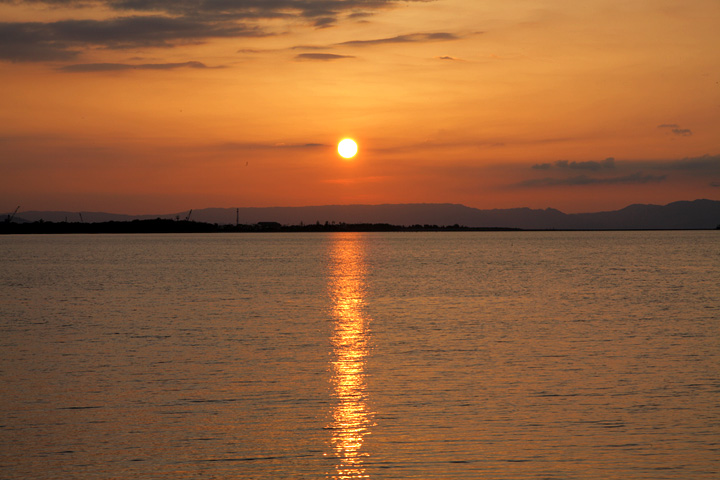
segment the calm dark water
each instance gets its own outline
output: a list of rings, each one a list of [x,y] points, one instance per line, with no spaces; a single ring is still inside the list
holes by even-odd
[[[710,232],[594,232],[176,235],[0,236],[0,479],[30,479],[447,478],[520,479],[715,479],[720,475],[720,235]]]

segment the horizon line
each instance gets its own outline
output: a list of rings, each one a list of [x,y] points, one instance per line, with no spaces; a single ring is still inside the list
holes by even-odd
[[[271,206],[259,207],[255,206],[235,207],[207,207],[186,209],[169,213],[119,213],[96,210],[20,210],[16,210],[14,216],[19,216],[25,213],[52,213],[120,215],[133,217],[144,216],[174,216],[191,212],[197,212],[207,210],[223,210],[254,209],[258,210],[269,209],[292,209],[315,208],[344,207],[375,207],[398,206],[457,206],[480,211],[496,211],[525,209],[541,211],[554,210],[567,215],[577,215],[597,213],[614,212],[633,206],[666,206],[676,203],[690,203],[700,201],[720,202],[720,201],[706,198],[698,198],[693,200],[676,200],[664,204],[642,203],[632,203],[620,208],[612,210],[603,210],[588,212],[567,213],[554,207],[534,208],[525,206],[502,208],[486,208],[472,207],[461,203],[447,202],[420,202],[365,204],[358,203],[352,204],[337,204],[290,206]],[[12,211],[0,213],[0,217],[14,215]]]

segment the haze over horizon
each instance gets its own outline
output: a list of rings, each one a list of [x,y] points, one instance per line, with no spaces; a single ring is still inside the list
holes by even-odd
[[[0,79],[7,93],[0,115],[0,210],[57,210],[141,214],[205,208],[371,204],[452,203],[480,209],[554,208],[566,213],[612,211],[634,204],[662,205],[681,200],[720,199],[720,29],[720,4],[715,0],[639,0],[631,3],[615,0],[472,1],[468,0],[346,0],[189,2],[97,0],[0,0]],[[336,143],[347,136],[357,140],[360,153],[349,162],[337,156]]]
[[[20,215],[25,212],[93,213],[133,217],[149,217],[157,215],[164,216],[172,216],[179,215],[192,217],[192,213],[211,210],[243,210],[256,209],[260,210],[281,209],[300,209],[362,207],[383,207],[388,206],[392,207],[409,206],[455,206],[468,208],[481,211],[504,210],[515,210],[528,209],[540,211],[547,210],[557,211],[566,214],[588,214],[610,212],[614,212],[635,206],[653,206],[664,207],[672,204],[701,202],[709,199],[683,199],[663,204],[650,204],[638,203],[626,205],[617,209],[575,212],[567,212],[551,206],[533,208],[520,205],[494,209],[484,209],[457,203],[429,203],[425,202],[392,204],[388,203],[372,204],[337,204],[315,205],[299,205],[295,206],[281,205],[272,205],[256,207],[245,207],[207,206],[199,208],[188,208],[172,211],[154,211],[136,212],[93,210],[30,210],[19,207],[16,215]],[[11,215],[12,211],[0,212],[0,215]]]

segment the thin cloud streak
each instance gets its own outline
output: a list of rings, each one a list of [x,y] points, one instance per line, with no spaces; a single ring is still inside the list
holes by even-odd
[[[446,32],[438,32],[434,33],[416,33],[400,35],[393,37],[365,40],[354,40],[337,43],[336,46],[348,46],[359,47],[392,44],[397,44],[414,43],[440,41],[459,40],[461,37],[455,34]]]
[[[673,178],[684,177],[720,177],[720,155],[705,155],[700,157],[686,158],[675,160],[625,161],[616,164],[615,159],[610,157],[601,162],[569,162],[564,160],[558,161],[553,164],[548,163],[536,164],[530,167],[534,170],[547,171],[568,172],[579,169],[588,171],[591,173],[570,177],[549,177],[525,180],[513,185],[521,187],[546,187],[559,186],[617,184],[640,184],[660,182]],[[642,170],[651,170],[658,173],[645,175],[641,171],[613,177],[600,176],[601,171],[610,170],[623,172]]]
[[[181,68],[204,69],[211,69],[226,68],[223,66],[209,67],[202,62],[194,61],[187,61],[189,62],[178,63],[144,64],[101,63],[79,64],[69,65],[58,68],[59,71],[71,73],[81,73],[102,72],[113,71],[136,70],[172,70]]]
[[[681,129],[677,128],[679,129],[672,129],[672,133],[676,135],[683,136],[690,136],[692,135],[692,131],[689,129]]]
[[[375,15],[374,13],[366,12],[355,12],[348,15],[348,18],[353,19],[362,19],[374,16]]]
[[[150,11],[163,11],[169,14],[178,15],[193,15],[202,14],[238,18],[274,18],[299,15],[307,18],[330,17],[336,17],[347,12],[352,13],[358,9],[373,10],[391,7],[397,4],[429,0],[267,0],[236,0],[232,1],[192,0],[106,0],[95,3],[102,3],[117,10]],[[55,2],[66,3],[61,0],[54,0]]]
[[[429,140],[419,143],[413,143],[374,149],[375,152],[392,152],[411,151],[419,148],[425,150],[429,150],[453,148],[500,148],[512,146],[521,146],[543,145],[570,142],[578,140],[578,138],[569,137],[527,138],[514,138],[500,137],[496,138],[488,137],[490,138],[466,139],[455,141],[439,141]],[[552,166],[548,163],[548,167]]]
[[[298,60],[304,60],[327,61],[337,60],[341,59],[356,58],[355,56],[324,53],[303,53],[299,54],[294,57]]]
[[[690,158],[686,158],[663,164],[655,164],[654,168],[680,171],[695,172],[703,174],[711,174],[720,175],[720,155],[703,155],[705,156]]]
[[[683,136],[690,136],[694,133],[690,129],[682,128],[677,124],[662,124],[657,126],[660,129],[669,129],[674,135]]]
[[[335,25],[337,20],[333,17],[323,17],[316,19],[314,22],[314,26],[317,28],[327,28],[331,27]]]
[[[559,160],[555,162],[554,167],[559,169],[582,170],[598,171],[602,169],[615,169],[615,160],[613,157],[609,157],[604,160],[599,162],[597,161],[590,161],[580,162],[564,160]],[[533,169],[542,170],[549,170],[553,168],[553,165],[546,163],[538,164],[532,166]]]
[[[377,10],[391,7],[404,3],[434,1],[432,0],[231,0],[64,0],[27,0],[18,2],[14,0],[0,0],[0,3],[12,4],[17,3],[42,4],[50,6],[76,7],[93,6],[121,12],[160,12],[172,16],[200,16],[219,19],[246,19],[295,17],[299,15],[306,18],[336,17],[346,13],[351,16],[373,14],[367,10]]]
[[[643,175],[641,171],[626,176],[606,178],[593,178],[586,175],[581,175],[565,179],[551,178],[533,179],[520,182],[515,186],[522,187],[542,187],[565,186],[578,186],[601,185],[624,184],[642,184],[666,181],[667,175]]]
[[[462,36],[446,32],[437,32],[435,33],[413,33],[401,35],[393,37],[365,40],[353,40],[327,45],[298,45],[288,48],[291,50],[320,50],[331,49],[337,47],[366,47],[391,44],[398,44],[421,43],[455,40],[463,39]],[[455,58],[446,56],[439,59],[450,60],[459,60]]]
[[[310,142],[306,143],[291,143],[287,144],[282,142],[278,143],[242,143],[229,142],[208,146],[204,146],[201,148],[213,148],[219,150],[247,150],[270,149],[303,149],[328,148],[332,146],[327,144]]]

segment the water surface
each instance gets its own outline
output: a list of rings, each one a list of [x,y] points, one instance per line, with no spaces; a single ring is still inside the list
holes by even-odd
[[[0,382],[0,479],[202,478],[261,478],[710,479],[720,475],[720,243],[716,232],[518,232],[14,236],[0,237]]]

